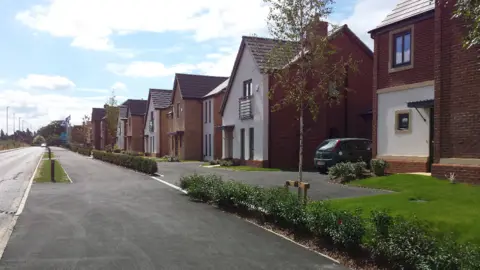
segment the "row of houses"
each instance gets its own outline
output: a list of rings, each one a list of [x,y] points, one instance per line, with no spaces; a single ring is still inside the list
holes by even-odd
[[[318,145],[327,138],[342,137],[372,138],[373,157],[385,159],[390,163],[390,172],[429,172],[440,177],[455,172],[460,180],[474,181],[480,169],[479,119],[480,81],[478,74],[478,48],[466,49],[462,47],[462,38],[465,31],[459,19],[452,19],[453,2],[436,4],[429,0],[401,0],[380,25],[369,32],[374,42],[373,52],[345,25],[329,35],[327,22],[316,22],[315,35],[326,35],[340,56],[350,56],[360,63],[356,72],[348,71],[342,93],[340,100],[333,105],[327,105],[324,100],[319,99],[320,110],[316,121],[308,117],[305,122],[304,158],[306,167],[312,167],[311,160]],[[263,72],[267,54],[276,44],[273,39],[243,36],[230,77],[222,77],[176,73],[172,89],[150,89],[147,100],[128,100],[121,105],[117,138],[107,138],[103,126],[104,108],[94,108],[92,112],[93,140],[96,148],[101,149],[113,139],[119,148],[131,151],[139,151],[158,156],[173,155],[185,160],[208,160],[222,158],[234,158],[247,165],[282,168],[295,168],[298,161],[298,124],[293,107],[272,112],[272,107],[281,97],[282,89],[277,89],[273,98],[268,98],[268,91],[274,84],[275,77]]]

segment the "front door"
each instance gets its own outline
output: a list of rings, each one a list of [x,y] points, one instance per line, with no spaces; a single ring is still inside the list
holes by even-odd
[[[430,172],[431,172],[432,165],[434,161],[434,109],[432,108],[430,109],[429,124],[430,122],[429,131],[429,155],[427,167],[427,171]]]
[[[240,132],[240,159],[243,160],[245,159],[245,129],[241,129]]]

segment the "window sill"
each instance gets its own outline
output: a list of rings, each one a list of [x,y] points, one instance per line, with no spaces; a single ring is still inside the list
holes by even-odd
[[[405,130],[397,130],[396,128],[395,133],[396,134],[408,134],[412,133],[412,130],[411,129]]]
[[[404,66],[395,67],[389,68],[389,73],[393,73],[407,70],[412,69],[414,67],[412,62],[412,64]]]

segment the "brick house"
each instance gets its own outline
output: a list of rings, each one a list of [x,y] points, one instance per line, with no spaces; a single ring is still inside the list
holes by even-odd
[[[295,119],[298,114],[293,108],[284,108],[278,111],[272,112],[272,107],[279,102],[283,94],[282,89],[276,89],[270,100],[267,93],[275,85],[274,76],[263,73],[266,56],[276,45],[276,41],[271,39],[254,37],[243,37],[226,92],[221,109],[223,134],[223,157],[238,159],[246,165],[281,168],[294,168],[298,166],[299,135],[299,122]],[[350,71],[346,80],[348,91],[341,89],[333,89],[343,92],[342,99],[335,105],[330,106],[319,96],[320,111],[316,122],[312,121],[310,113],[306,113],[304,119],[305,126],[304,143],[304,168],[312,168],[314,153],[317,147],[323,140],[333,137],[371,137],[371,106],[372,68],[373,54],[369,48],[345,25],[332,33],[328,34],[328,23],[318,21],[313,31],[318,35],[327,35],[332,46],[336,47],[337,55],[347,57],[351,55],[353,59],[360,61],[357,74]],[[313,81],[308,83],[317,83]]]
[[[132,152],[144,152],[144,141],[143,137],[144,125],[144,118],[146,114],[147,102],[146,100],[135,100],[131,99],[127,106],[127,115],[126,138],[126,150]]]
[[[100,135],[100,141],[101,149],[106,149],[107,146],[111,146],[116,143],[116,137],[111,135],[109,132],[108,126],[107,113],[107,109],[109,105],[105,104],[104,107],[105,111],[105,115],[102,119],[100,123],[101,132]]]
[[[116,145],[119,149],[123,150],[127,150],[126,144],[127,140],[126,139],[127,134],[126,133],[128,116],[127,111],[128,113],[128,106],[132,99],[128,99],[120,105],[118,106],[119,108],[119,112],[118,110],[119,115],[117,125],[116,141]]]
[[[74,143],[81,144],[85,144],[86,142],[86,140],[84,131],[87,128],[82,125],[74,125],[71,130],[71,141]]]
[[[222,132],[220,128],[216,128],[222,125],[222,119],[219,113],[225,91],[229,80],[227,79],[203,97],[203,159],[208,161],[222,158]]]
[[[477,105],[480,99],[478,92],[480,81],[478,74],[478,53],[475,48],[469,50],[462,48],[462,35],[464,31],[459,20],[452,20],[453,3],[435,5],[434,1],[427,0],[415,1],[402,0],[378,27],[370,32],[375,43],[373,93],[374,104],[373,109],[373,156],[387,160],[390,164],[390,172],[432,172],[433,176],[444,177],[447,172],[457,172],[457,178],[467,181],[472,181],[480,170],[480,147],[478,143],[480,124],[477,120],[479,115]]]
[[[101,122],[105,115],[105,109],[103,108],[92,108],[91,120],[91,124],[92,136],[91,135],[92,141],[92,147],[97,150],[101,150],[103,149],[101,143]]]
[[[169,154],[170,152],[168,133],[168,122],[169,124],[168,114],[172,97],[172,90],[150,89],[148,98],[144,128],[144,144],[145,152],[153,156],[161,157]]]
[[[227,77],[221,77],[200,75],[184,74],[175,74],[172,97],[171,110],[169,113],[170,124],[169,125],[169,133],[170,154],[178,157],[182,160],[203,160],[203,146],[202,142],[203,128],[202,114],[203,110],[203,99],[209,92],[227,79]]]

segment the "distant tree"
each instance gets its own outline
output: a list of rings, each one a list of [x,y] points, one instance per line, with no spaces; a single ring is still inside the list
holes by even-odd
[[[90,121],[90,117],[88,115],[84,115],[84,117],[82,119],[82,126],[83,142],[85,145],[88,141],[88,137],[90,133],[89,130],[88,124]]]
[[[111,140],[110,142],[112,149],[113,149],[115,142],[116,135],[117,129],[117,125],[119,114],[119,109],[117,105],[117,101],[114,88],[112,90],[111,95],[108,99],[105,107],[106,113],[106,118],[108,138],[112,139]]]
[[[43,136],[39,135],[38,135],[35,137],[34,138],[32,142],[32,144],[37,145],[39,145],[46,142],[45,138]]]
[[[0,131],[0,139],[3,140],[5,139],[5,134],[2,128]]]
[[[269,91],[269,98],[273,97],[277,89],[281,89],[280,98],[271,108],[275,111],[286,107],[295,108],[299,123],[299,143],[298,180],[302,182],[303,160],[304,118],[308,112],[315,121],[318,115],[321,97],[327,103],[339,100],[340,92],[336,90],[343,88],[347,71],[356,69],[357,63],[349,57],[342,57],[338,56],[327,35],[319,35],[316,30],[326,19],[331,13],[333,0],[264,0],[270,8],[267,21],[270,34],[277,42],[275,48],[267,56],[266,65],[266,71],[273,76],[273,82]],[[331,98],[332,94],[336,96]]]

